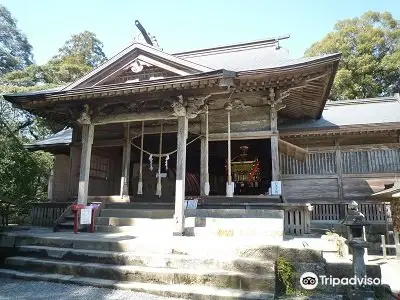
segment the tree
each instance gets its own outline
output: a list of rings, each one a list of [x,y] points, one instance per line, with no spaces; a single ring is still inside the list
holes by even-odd
[[[74,35],[67,41],[65,43],[63,47],[59,49],[59,54],[55,57],[62,59],[68,57],[75,57],[75,59],[82,59],[85,65],[87,65],[93,68],[98,66],[107,60],[107,59],[103,51],[103,43],[98,39],[94,33],[88,31],[84,31],[84,32]]]
[[[19,70],[31,64],[33,60],[32,47],[29,43],[25,35],[17,28],[16,21],[11,15],[11,14],[4,6],[0,5],[0,76],[8,72],[15,70]]]
[[[314,44],[305,53],[306,56],[311,56],[339,52],[343,54],[331,93],[332,100],[341,99],[348,99],[372,97],[390,95],[400,90],[400,22],[394,18],[389,12],[382,13],[369,11],[365,13],[360,17],[345,20],[337,22],[333,31],[329,33],[320,41]]]

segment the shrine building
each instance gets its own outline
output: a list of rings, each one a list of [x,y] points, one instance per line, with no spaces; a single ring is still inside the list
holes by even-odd
[[[302,204],[319,202],[336,203],[366,200],[371,193],[381,190],[384,184],[393,182],[400,172],[400,96],[330,102],[328,98],[340,59],[340,54],[336,53],[315,57],[293,59],[281,45],[288,36],[170,54],[157,47],[144,43],[135,42],[86,75],[65,87],[31,93],[4,95],[5,99],[16,106],[67,128],[46,139],[26,146],[32,150],[43,150],[54,154],[54,166],[50,182],[49,199],[53,202],[77,201],[82,204],[97,199],[107,202],[132,202],[169,203],[174,207],[175,233],[179,235],[184,233],[185,199],[197,199],[209,207],[239,207],[243,204],[297,203]]]

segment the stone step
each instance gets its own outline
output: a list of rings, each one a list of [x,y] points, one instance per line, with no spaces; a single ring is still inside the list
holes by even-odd
[[[145,225],[139,226],[138,225],[132,226],[123,226],[95,225],[96,232],[113,233],[125,233],[130,234],[134,236],[150,236],[148,235],[159,236],[172,235],[174,227],[172,223],[167,225],[161,226],[162,225],[154,226],[143,226]]]
[[[109,203],[105,205],[105,209],[170,209],[174,210],[174,203],[160,203],[154,202],[156,203],[138,202],[134,202],[132,203]]]
[[[108,217],[131,218],[152,218],[156,219],[169,218],[173,219],[172,218],[174,214],[174,210],[170,209],[153,209],[149,210],[141,209],[102,209],[100,213],[101,218],[102,217]]]
[[[158,268],[150,267],[126,265],[116,265],[93,263],[88,263],[65,261],[18,256],[5,258],[5,267],[22,271],[26,270],[47,273],[53,273],[105,279],[120,281],[149,282],[167,284],[190,284],[211,286],[219,288],[227,288],[238,289],[246,291],[253,291],[274,292],[275,288],[275,275],[270,273],[263,275],[254,274],[235,271],[217,270],[185,269]]]
[[[152,236],[146,237],[133,237],[128,235],[93,233],[95,234],[85,233],[74,234],[72,233],[67,233],[61,238],[55,233],[50,236],[43,236],[23,235],[13,238],[13,245],[16,247],[32,245],[62,248],[106,251],[121,252],[171,254],[181,254],[213,258],[225,256],[255,257],[264,260],[275,260],[278,254],[285,251],[274,244],[266,244],[265,239],[255,239],[249,238],[243,239],[207,237],[178,237],[166,236],[154,238]],[[311,250],[304,249],[307,253]]]
[[[204,300],[227,300],[250,299],[254,300],[259,299],[271,300],[274,299],[274,294],[257,291],[246,291],[234,289],[223,289],[200,285],[191,285],[169,284],[169,285],[154,283],[133,282],[109,280],[93,278],[72,276],[57,274],[51,274],[30,272],[26,271],[22,272],[14,270],[4,269],[0,269],[0,276],[4,276],[21,279],[32,280],[49,281],[70,284],[88,285],[98,287],[130,290],[149,293],[167,297],[178,297],[187,299]]]
[[[237,271],[258,274],[274,273],[274,260],[263,260],[251,258],[235,257],[236,256],[227,257],[213,258],[174,254],[143,254],[124,252],[126,253],[105,251],[83,250],[64,248],[57,248],[41,246],[23,246],[18,248],[17,255],[48,259],[94,263],[112,264],[119,265],[132,265],[153,267],[185,269],[200,269]]]

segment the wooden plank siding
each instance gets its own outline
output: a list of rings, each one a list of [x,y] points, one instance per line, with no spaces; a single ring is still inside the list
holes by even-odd
[[[391,183],[400,175],[400,143],[365,145],[350,145],[341,146],[336,140],[336,146],[326,146],[318,148],[308,148],[309,154],[307,158],[303,161],[298,161],[282,153],[280,155],[280,164],[283,183],[283,193],[287,201],[304,203],[308,202],[315,203],[319,201],[344,201],[348,202],[353,200],[360,201],[365,200],[373,193],[384,189],[384,185]],[[306,144],[300,146],[307,148]]]

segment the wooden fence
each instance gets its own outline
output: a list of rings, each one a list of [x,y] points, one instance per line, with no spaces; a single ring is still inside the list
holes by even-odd
[[[35,226],[52,227],[54,223],[68,207],[72,202],[49,202],[47,203],[34,203],[31,212],[31,224]]]
[[[284,228],[285,234],[292,235],[301,235],[310,233],[311,222],[310,213],[309,209],[304,205],[299,206],[284,206]]]
[[[323,221],[338,222],[344,218],[348,210],[348,203],[316,203],[312,204],[313,208],[311,215],[311,221]],[[373,223],[385,223],[385,218],[389,222],[391,222],[391,217],[390,204],[382,203],[359,203],[359,211],[365,215],[366,221]]]

